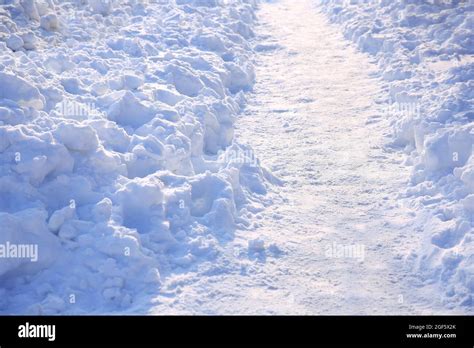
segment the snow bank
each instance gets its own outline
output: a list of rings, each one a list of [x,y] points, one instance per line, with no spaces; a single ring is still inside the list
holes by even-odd
[[[233,140],[233,122],[245,100],[244,92],[252,86],[254,77],[248,40],[253,37],[255,0],[216,1],[178,0],[127,0],[121,1],[89,0],[52,1],[48,0],[0,0],[0,224],[1,228],[0,243],[30,243],[38,246],[39,258],[34,264],[25,259],[0,259],[0,312],[38,314],[147,311],[146,294],[158,292],[162,274],[189,267],[196,261],[215,257],[219,253],[221,241],[231,238],[234,228],[248,225],[245,206],[265,193],[264,174],[252,157],[233,162],[243,148]]]
[[[412,182],[406,193],[421,211],[428,211],[431,217],[423,232],[426,240],[423,250],[412,252],[424,284],[436,283],[445,294],[444,300],[448,306],[459,306],[472,310],[472,298],[474,291],[474,248],[473,243],[474,221],[474,156],[473,152],[474,134],[473,94],[474,60],[473,21],[474,1],[463,1],[321,0],[322,10],[335,22],[342,26],[346,37],[356,43],[360,49],[373,57],[380,67],[381,77],[386,82],[389,98],[386,116],[391,117],[394,137],[393,145],[403,147],[410,156],[406,163],[413,166]]]

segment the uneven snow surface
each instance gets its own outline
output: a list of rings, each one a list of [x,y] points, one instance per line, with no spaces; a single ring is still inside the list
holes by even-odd
[[[0,313],[57,314],[115,313],[192,314],[386,314],[471,313],[474,288],[473,228],[474,224],[473,11],[473,1],[251,0],[0,0],[0,248],[12,244],[38,245],[38,260],[16,257],[0,257]]]
[[[229,238],[236,227],[250,224],[240,211],[247,204],[252,205],[253,187],[263,187],[263,172],[257,167],[233,160],[239,147],[233,140],[233,124],[244,100],[243,91],[250,88],[254,80],[254,71],[248,59],[252,52],[247,40],[253,36],[254,0],[226,2],[189,0],[185,1],[1,1],[0,52],[0,243],[39,244],[39,260],[35,263],[15,258],[0,260],[0,308],[3,313],[31,313],[36,314],[147,311],[147,295],[160,293],[161,275],[176,269],[186,269],[200,259],[212,260],[219,252],[219,244]]]
[[[348,1],[322,0],[322,8],[332,20],[342,26],[345,37],[355,42],[359,49],[369,54],[377,63],[389,97],[389,110],[394,147],[402,147],[409,156],[405,163],[412,167],[410,186],[406,192],[412,206],[421,214],[428,214],[429,218],[423,229],[423,244],[412,252],[414,272],[419,274],[424,285],[433,285],[433,297],[440,296],[448,308],[460,306],[465,310],[473,312],[474,276],[474,94],[474,0],[436,1],[400,1],[382,0],[376,1],[354,0]]]

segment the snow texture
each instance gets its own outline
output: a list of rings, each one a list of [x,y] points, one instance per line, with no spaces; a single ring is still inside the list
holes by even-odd
[[[248,165],[227,160],[240,146],[233,142],[233,123],[245,101],[244,92],[252,87],[254,76],[248,39],[252,37],[255,1],[139,0],[109,1],[1,0],[0,8],[0,243],[38,244],[39,259],[34,263],[19,259],[0,259],[0,312],[33,314],[147,312],[149,295],[159,291],[162,274],[183,271],[201,259],[214,259],[223,241],[232,238],[233,229],[249,223],[240,213],[241,209],[260,197],[250,187],[264,184],[264,173],[258,168],[252,177],[247,176]]]
[[[386,203],[394,208],[389,213],[410,215],[398,205],[403,200],[417,213],[420,236],[408,236],[410,242],[421,236],[422,245],[413,244],[410,254],[400,256],[420,281],[412,286],[426,289],[426,297],[441,297],[444,308],[460,313],[471,312],[474,289],[474,226],[473,1],[357,0],[303,0],[285,20],[294,27],[279,32],[282,39],[292,32],[295,52],[287,52],[275,42],[255,35],[257,0],[0,0],[0,245],[38,245],[38,259],[0,257],[0,314],[66,314],[180,312],[166,301],[181,291],[180,285],[198,274],[195,284],[205,284],[195,293],[212,290],[209,301],[217,313],[235,310],[253,312],[262,298],[279,313],[344,311],[335,294],[348,294],[354,310],[367,309],[373,292],[357,292],[353,284],[363,282],[384,284],[375,292],[389,304],[379,310],[392,312],[400,307],[391,303],[399,288],[389,289],[392,274],[360,262],[355,266],[341,259],[332,260],[340,274],[333,276],[326,259],[313,260],[317,241],[338,241],[334,249],[346,242],[347,233],[362,226],[388,231],[380,240],[400,242],[403,233],[412,233],[417,223],[376,218]],[[264,118],[262,111],[269,111],[275,119],[251,120],[243,135],[265,129],[260,147],[273,155],[266,160],[278,167],[283,155],[296,154],[280,167],[290,198],[299,197],[300,191],[290,185],[303,183],[311,196],[293,206],[286,200],[274,201],[267,195],[274,184],[285,185],[256,160],[250,147],[235,139],[236,120],[245,107],[256,79],[254,54],[261,54],[266,65],[260,71],[280,71],[289,76],[286,85],[270,72],[261,86],[271,86],[268,95],[256,94],[263,102],[249,109]],[[298,28],[326,40],[337,40],[339,32],[323,23],[320,13],[313,29],[307,20],[299,26],[298,19],[307,13],[309,3],[314,4],[379,68],[375,74],[383,84],[383,94],[360,67],[367,61],[346,48],[344,41],[325,42],[334,52],[309,53],[318,43],[298,42]],[[391,150],[406,154],[402,164],[386,154],[376,138],[376,146],[359,158],[336,159],[332,173],[328,168],[332,150],[354,155],[371,134],[391,132]],[[213,296],[230,288],[234,298],[243,278],[267,259],[293,252],[293,258],[281,267],[274,259],[248,282],[254,303],[242,294],[243,304],[238,308]],[[306,109],[309,123],[319,116],[326,124],[308,127],[305,119],[284,118],[289,111],[274,104],[280,90],[297,93],[296,107],[322,102],[326,109]],[[385,128],[375,119],[361,120],[371,111],[373,95],[383,95],[379,101],[391,123]],[[399,197],[382,184],[402,182],[400,166],[412,168],[411,181]],[[287,284],[292,296],[285,309],[280,300],[287,294],[279,288],[269,296],[257,285],[264,283]],[[316,56],[334,63],[342,59],[340,75],[328,71],[318,74],[309,64],[323,68],[325,63],[310,61]],[[284,133],[302,147],[279,150],[282,129],[272,123],[280,116]],[[361,228],[360,241],[375,253],[381,249],[368,229]],[[189,289],[186,296],[193,304],[182,311],[198,313],[202,299]],[[322,234],[301,237],[293,243],[307,248],[292,247],[291,238],[309,232],[318,218]],[[332,108],[351,117],[349,131],[328,112]],[[313,163],[306,163],[299,150],[309,150],[321,154]],[[224,274],[227,268],[232,275],[218,283],[207,280],[210,274]],[[271,21],[288,10],[267,7]],[[369,177],[367,187],[347,186],[365,175]],[[291,247],[277,246],[277,230]],[[295,141],[290,135],[300,128],[308,132]],[[324,196],[346,206],[322,205]],[[355,98],[357,85],[371,96]],[[341,218],[339,208],[348,216],[346,224],[333,224]],[[391,249],[377,253],[384,260],[391,259]],[[234,243],[238,230],[252,233]],[[206,272],[198,267],[203,263],[216,264]],[[301,68],[300,73],[288,69],[288,61]],[[274,70],[271,52],[280,52]],[[314,272],[313,282],[307,280],[306,268]],[[333,134],[335,128],[346,132],[340,139]],[[358,269],[343,279],[349,266]],[[326,279],[314,294],[314,283]],[[399,280],[407,275],[401,271],[392,277]],[[353,85],[345,86],[341,76],[346,76]],[[319,148],[320,138],[327,140],[326,148]],[[374,160],[366,165],[369,151]],[[274,211],[264,209],[268,205],[277,206]],[[258,226],[271,226],[261,233]],[[326,180],[322,189],[317,180]],[[263,1],[268,6],[279,1]]]
[[[393,143],[394,147],[402,147],[409,156],[405,163],[413,168],[411,182],[406,194],[421,214],[425,213],[430,216],[423,229],[424,245],[412,254],[414,272],[419,273],[425,285],[435,284],[443,295],[446,306],[460,306],[470,311],[473,307],[474,279],[474,199],[474,113],[474,39],[473,35],[474,15],[474,1],[454,1],[322,0],[321,7],[332,21],[341,25],[346,38],[356,43],[359,49],[371,55],[379,66],[390,100],[389,114],[392,120]]]

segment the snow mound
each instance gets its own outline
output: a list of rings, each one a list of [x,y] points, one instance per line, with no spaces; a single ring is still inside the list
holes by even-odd
[[[474,231],[473,196],[474,92],[474,45],[472,33],[474,5],[473,1],[408,1],[320,0],[321,8],[332,21],[342,26],[346,38],[353,41],[360,49],[373,57],[380,67],[382,80],[386,81],[390,107],[386,116],[391,118],[394,138],[393,145],[403,148],[410,157],[406,162],[413,165],[412,181],[407,193],[421,211],[428,212],[431,217],[424,229],[426,240],[422,250],[413,251],[417,261],[417,271],[426,284],[436,283],[445,294],[444,299],[448,306],[465,308],[471,311],[474,288],[474,274],[473,235]]]
[[[232,238],[234,228],[246,226],[245,206],[265,193],[265,174],[252,158],[236,164],[230,160],[243,148],[233,140],[233,123],[245,100],[243,93],[252,87],[254,76],[251,60],[252,50],[247,40],[251,38],[256,4],[254,0],[217,1],[185,0],[174,1],[136,0],[113,1],[97,0],[78,1],[6,0],[0,7],[0,216],[0,244],[30,244],[38,246],[38,261],[16,258],[0,258],[0,312],[32,314],[146,312],[149,307],[147,295],[157,294],[163,276],[175,270],[185,270],[201,259],[212,259],[221,251],[221,242]]]

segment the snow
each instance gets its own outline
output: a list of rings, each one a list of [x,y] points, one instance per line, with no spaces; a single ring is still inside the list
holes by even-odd
[[[221,248],[219,240],[229,237],[238,226],[250,223],[240,210],[257,198],[249,187],[264,181],[262,176],[247,177],[244,165],[230,165],[219,157],[233,141],[233,123],[243,104],[242,90],[250,89],[253,82],[249,43],[255,5],[254,0],[241,0],[225,3],[218,1],[122,1],[119,7],[117,2],[100,0],[79,1],[7,0],[1,4],[0,68],[0,171],[1,243],[37,243],[40,258],[34,264],[22,259],[2,260],[0,270],[4,295],[0,301],[0,312],[29,314],[147,312],[151,295],[159,292],[162,275],[187,269],[200,259],[213,260]]]
[[[422,156],[416,154],[415,135],[420,141],[424,134],[413,130],[413,116],[425,117],[424,108],[413,95],[403,92],[401,81],[415,76],[397,60],[385,66],[376,54],[360,53],[343,38],[341,27],[327,23],[327,18],[339,19],[336,1],[319,6],[315,0],[261,2],[257,12],[258,24],[254,27],[255,73],[257,79],[253,90],[247,97],[248,105],[236,124],[236,139],[251,146],[254,159],[277,178],[265,192],[270,205],[262,210],[256,204],[245,208],[252,221],[246,230],[236,230],[234,239],[219,258],[220,264],[202,263],[195,272],[171,276],[163,281],[162,291],[168,295],[158,295],[153,313],[258,314],[411,314],[470,313],[472,253],[468,246],[471,227],[463,210],[451,210],[449,201],[443,199],[435,182],[426,180],[424,173],[410,172]],[[452,128],[443,146],[455,147],[461,156],[468,156],[462,150],[469,138],[463,124]],[[374,29],[357,48],[394,56],[398,53],[385,51],[385,42]],[[454,162],[443,157],[432,147],[433,164],[439,174],[446,169],[455,172],[463,167],[452,167]],[[340,7],[352,9],[346,20],[365,15],[358,1],[339,1]],[[441,207],[448,205],[443,218],[447,225],[432,224],[437,217],[426,206]],[[426,86],[417,91],[416,97],[434,98],[439,94]],[[365,33],[366,29],[357,25],[366,23],[358,18],[354,20],[354,32]],[[378,2],[373,7],[382,9],[393,2]],[[373,21],[374,13],[368,12],[367,21]],[[461,245],[467,245],[461,253],[456,252]],[[431,125],[424,131],[429,137]],[[417,145],[423,150],[424,139]]]
[[[158,295],[152,313],[259,314],[339,314],[412,313],[427,310],[415,298],[409,271],[403,265],[401,257],[407,253],[407,247],[418,242],[415,232],[417,226],[409,210],[399,203],[397,194],[404,187],[408,174],[400,153],[385,151],[387,120],[374,121],[385,106],[374,103],[383,93],[380,82],[370,76],[376,70],[365,57],[344,41],[338,28],[332,28],[311,1],[284,1],[262,3],[257,15],[259,22],[255,28],[256,38],[252,43],[268,47],[255,55],[256,85],[246,97],[248,104],[236,123],[235,134],[237,141],[247,144],[241,152],[234,151],[221,155],[222,161],[244,166],[249,179],[254,175],[262,175],[274,185],[261,186],[255,179],[251,189],[266,196],[262,201],[245,207],[251,223],[244,229],[236,229],[232,242],[227,243],[217,262],[202,262],[194,272],[172,275],[162,281],[162,292],[173,296]],[[407,300],[400,304],[398,299],[403,293]]]
[[[13,34],[7,39],[6,43],[7,47],[14,51],[18,51],[19,50],[24,46],[24,42],[22,38],[19,36],[15,34]]]
[[[10,100],[18,103],[18,105],[27,107],[31,107],[39,110],[43,109],[45,101],[44,100],[44,96],[39,92],[38,88],[22,78],[11,74],[1,72],[0,75],[0,80],[1,84],[0,91],[0,98]]]
[[[39,258],[0,258],[0,313],[31,314],[151,313],[156,314],[354,314],[471,313],[474,284],[472,235],[474,231],[473,79],[472,1],[430,2],[375,0],[231,0],[0,0],[0,245],[37,245]]]
[[[38,20],[40,19],[40,17],[36,1],[34,0],[23,0],[19,2],[24,11],[24,13],[29,19]]]
[[[47,31],[54,31],[59,29],[59,22],[57,16],[53,13],[51,13],[41,17],[40,22],[40,27]]]
[[[404,148],[412,168],[411,186],[407,191],[409,198],[421,213],[426,212],[430,217],[423,231],[427,241],[422,250],[416,251],[419,265],[414,271],[421,274],[427,284],[436,283],[439,291],[445,293],[443,300],[447,307],[455,307],[461,304],[468,310],[472,308],[473,251],[472,238],[474,223],[469,197],[473,194],[472,169],[474,136],[473,107],[474,48],[472,34],[474,5],[472,1],[438,1],[416,2],[392,1],[353,1],[321,0],[321,7],[331,20],[341,26],[346,38],[353,41],[363,51],[372,56],[379,68],[381,77],[385,81],[391,104],[404,105],[409,108],[391,113],[394,145]],[[446,266],[442,259],[454,253],[458,262]]]

